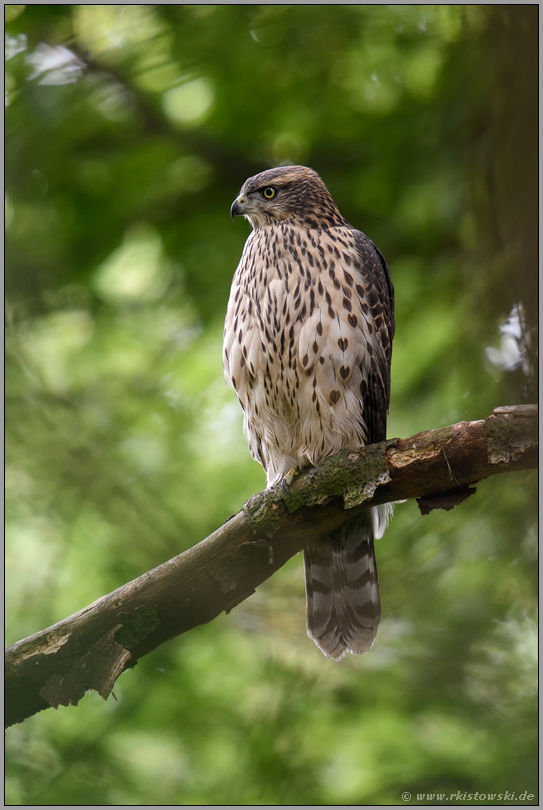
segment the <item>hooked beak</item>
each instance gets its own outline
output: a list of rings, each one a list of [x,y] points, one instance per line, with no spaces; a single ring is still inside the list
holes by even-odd
[[[237,215],[244,215],[246,212],[245,204],[246,204],[244,197],[240,196],[234,201],[231,207],[230,212],[233,221]]]

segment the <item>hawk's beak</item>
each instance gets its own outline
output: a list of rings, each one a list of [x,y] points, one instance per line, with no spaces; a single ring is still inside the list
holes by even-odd
[[[233,221],[237,215],[242,215],[246,213],[246,209],[245,206],[246,202],[243,196],[239,196],[234,202],[231,207],[230,212]]]

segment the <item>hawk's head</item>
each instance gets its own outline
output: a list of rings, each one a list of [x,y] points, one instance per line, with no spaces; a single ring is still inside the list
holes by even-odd
[[[309,228],[329,227],[347,225],[346,220],[342,217],[325,185],[317,173],[309,168],[301,166],[288,166],[268,170],[248,179],[242,187],[239,195],[230,208],[233,220],[237,214],[245,216],[256,230],[285,220],[295,221]]]

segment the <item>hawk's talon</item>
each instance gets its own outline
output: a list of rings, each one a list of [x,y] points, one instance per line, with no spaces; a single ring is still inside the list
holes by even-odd
[[[281,481],[281,485],[284,491],[288,493],[291,485],[294,479],[301,471],[301,467],[295,466],[288,471]]]

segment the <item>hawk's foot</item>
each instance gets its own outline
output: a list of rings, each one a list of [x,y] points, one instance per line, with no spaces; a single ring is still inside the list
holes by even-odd
[[[296,476],[299,475],[302,470],[302,466],[294,466],[289,470],[283,478],[281,484],[284,491],[288,492],[293,481]]]

